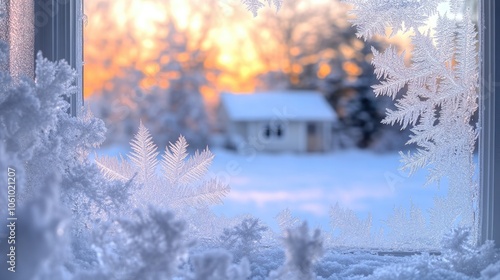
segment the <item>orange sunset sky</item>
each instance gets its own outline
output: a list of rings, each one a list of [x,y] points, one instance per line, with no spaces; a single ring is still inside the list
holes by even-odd
[[[159,70],[159,61],[163,58],[158,55],[163,43],[160,38],[169,32],[161,24],[167,22],[169,15],[175,18],[175,22],[180,30],[187,32],[196,40],[203,36],[202,42],[190,48],[204,48],[210,51],[205,63],[206,67],[221,70],[217,75],[212,74],[205,77],[216,85],[217,89],[204,89],[204,96],[210,99],[215,90],[229,90],[239,92],[252,91],[256,86],[253,77],[258,74],[266,72],[267,68],[258,58],[251,43],[245,39],[247,32],[247,27],[254,19],[251,14],[243,9],[234,8],[220,0],[204,2],[204,10],[194,12],[190,9],[188,1],[174,1],[174,7],[170,7],[163,1],[144,0],[130,1],[90,0],[85,2],[85,12],[87,16],[87,22],[84,28],[85,38],[85,97],[89,97],[106,86],[106,82],[116,76],[120,76],[124,67],[132,65],[146,74],[142,85],[146,86],[157,83],[164,87],[166,82],[153,77]],[[203,16],[212,12],[209,32],[204,32]],[[222,15],[233,21],[229,24],[220,20]],[[182,59],[190,59],[188,52]]]
[[[274,70],[302,72],[301,65],[292,65],[286,70],[278,57],[286,52],[271,39],[271,35],[263,31],[259,35],[258,45],[248,37],[252,36],[251,28],[266,20],[264,12],[276,12],[268,7],[261,9],[261,13],[255,19],[239,1],[223,0],[204,0],[201,5],[199,1],[157,0],[116,1],[110,0],[86,0],[85,5],[86,23],[84,28],[85,96],[87,98],[107,87],[111,78],[123,76],[123,70],[131,66],[145,74],[140,86],[157,85],[163,87],[169,86],[167,77],[159,77],[161,63],[170,59],[160,54],[160,50],[166,48],[164,38],[168,35],[167,24],[171,18],[179,31],[189,34],[188,52],[180,53],[176,59],[186,61],[191,59],[190,52],[197,49],[204,49],[208,53],[203,63],[205,68],[217,70],[208,73],[204,76],[214,86],[202,88],[202,93],[206,101],[216,102],[218,92],[224,91],[239,92],[253,92],[259,85],[255,76]],[[359,71],[355,64],[347,62],[343,64],[344,71],[355,76]],[[320,64],[317,74],[320,78],[325,77],[331,70],[329,64]],[[276,59],[267,60],[258,54],[257,48],[277,55]],[[333,53],[338,51],[347,54],[355,55],[355,49],[341,49],[337,50],[329,49]],[[321,3],[327,0],[306,0],[312,3]],[[338,8],[338,13],[346,13],[345,9]],[[392,40],[401,43],[401,38],[397,37]],[[309,59],[319,59],[316,55]],[[190,3],[198,3],[191,7]]]

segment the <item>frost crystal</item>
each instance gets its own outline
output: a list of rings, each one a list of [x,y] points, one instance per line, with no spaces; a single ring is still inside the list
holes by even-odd
[[[477,203],[477,184],[474,179],[473,151],[478,133],[476,127],[470,123],[478,107],[478,76],[477,33],[467,10],[461,20],[457,14],[461,1],[451,0],[451,15],[438,15],[437,25],[431,31],[426,24],[430,16],[437,14],[437,5],[445,1],[431,0],[369,0],[344,0],[354,6],[354,13],[357,17],[353,22],[358,29],[358,36],[368,39],[375,35],[385,35],[386,28],[392,28],[393,33],[400,31],[412,31],[411,41],[413,48],[410,65],[405,64],[405,51],[399,54],[395,47],[390,47],[383,52],[373,49],[375,72],[381,83],[374,86],[376,95],[387,95],[396,100],[396,110],[387,110],[387,115],[383,123],[393,125],[397,123],[403,127],[411,126],[412,134],[407,144],[416,144],[419,148],[414,152],[406,154],[401,153],[403,168],[411,173],[426,166],[430,169],[429,183],[439,181],[446,176],[449,181],[448,197],[446,198],[447,210],[453,212],[454,220],[459,216],[461,225],[473,226],[475,235],[477,228],[477,213],[473,213]],[[442,233],[449,224],[431,223],[437,233]],[[406,86],[408,91],[402,96],[398,97],[399,92]]]
[[[241,0],[241,3],[245,5],[248,11],[252,12],[253,16],[256,17],[258,13],[259,10],[266,6],[259,0]],[[267,2],[270,7],[274,5],[276,9],[276,11],[279,11],[283,4],[283,0],[267,0]]]
[[[262,238],[262,233],[266,231],[267,227],[261,225],[259,219],[253,218],[246,218],[238,225],[231,229],[228,228],[224,229],[223,233],[219,238],[222,244],[229,250],[233,251],[233,253],[238,260],[244,257],[250,257],[250,253],[259,248],[257,246]]]
[[[292,216],[291,212],[287,207],[286,209],[280,212],[275,218],[283,235],[285,235],[288,229],[297,227],[299,225],[300,221],[297,217]]]
[[[129,160],[96,156],[96,162],[105,176],[110,180],[119,180],[125,182],[133,179],[137,191],[133,196],[138,204],[147,202],[172,208],[182,208],[187,206],[200,207],[221,203],[222,199],[229,191],[229,187],[223,184],[216,178],[204,179],[214,156],[207,148],[201,152],[196,151],[194,155],[188,158],[187,149],[188,145],[184,137],[180,136],[177,142],[166,147],[160,165],[157,159],[158,154],[157,149],[147,128],[140,123],[139,130],[131,142],[132,152],[128,155]],[[161,176],[157,167],[161,166]]]
[[[286,261],[284,265],[276,271],[273,271],[270,275],[270,279],[305,280],[310,280],[315,279],[315,275],[313,271],[313,265],[323,254],[323,241],[320,230],[316,229],[310,237],[308,226],[305,221],[301,226],[288,230],[287,235],[283,238],[286,251]]]
[[[336,245],[343,246],[354,246],[352,247],[368,246],[371,235],[370,233],[372,224],[372,219],[369,215],[365,220],[359,219],[354,211],[340,207],[338,203],[330,209],[330,217],[333,234],[333,238],[332,242]]]
[[[263,7],[265,5],[258,0],[242,0],[242,2],[253,15],[254,17],[257,16],[258,12],[259,9]]]

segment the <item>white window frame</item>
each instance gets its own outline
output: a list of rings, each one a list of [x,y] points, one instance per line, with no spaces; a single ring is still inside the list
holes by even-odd
[[[82,25],[83,19],[83,0],[34,0],[34,19],[35,33],[34,44],[35,58],[38,51],[42,51],[43,55],[50,60],[57,61],[62,59],[66,60],[71,67],[77,71],[77,79],[76,84],[78,88],[77,93],[70,97],[70,114],[73,116],[78,116],[83,105],[83,29]]]
[[[0,22],[0,39],[6,41],[9,45],[10,58],[5,65],[0,65],[5,70],[9,71],[12,76],[17,77],[23,76],[34,77],[34,64],[37,52],[42,51],[44,57],[52,61],[65,60],[71,67],[77,71],[77,77],[75,83],[79,90],[69,98],[70,106],[69,113],[73,116],[78,116],[83,103],[83,4],[83,0],[0,0],[0,7],[6,11]],[[34,60],[24,59],[33,55]],[[34,13],[30,16],[26,15],[30,10]]]
[[[497,36],[500,30],[500,21],[495,21],[495,14],[500,14],[500,5],[496,5],[494,0],[481,0],[479,9],[480,13],[479,18],[480,28],[479,32],[480,40],[480,55],[481,59],[480,88],[481,91],[479,103],[480,121],[481,126],[479,138],[479,155],[480,193],[479,201],[480,227],[479,242],[482,243],[487,240],[494,240],[497,247],[500,247],[500,98],[496,98],[496,90],[500,83],[500,69],[496,69],[497,62],[500,62],[500,56],[495,53],[497,45],[500,48],[500,36]]]

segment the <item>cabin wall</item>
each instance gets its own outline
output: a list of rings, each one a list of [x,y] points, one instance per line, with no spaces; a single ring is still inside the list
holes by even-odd
[[[269,120],[243,121],[237,121],[231,120],[223,106],[218,108],[218,116],[221,130],[225,135],[226,142],[227,146],[239,150],[246,150],[250,149],[257,152],[297,152],[301,153],[310,152],[323,152],[331,150],[332,133],[331,128],[333,123],[324,121],[313,122],[299,121],[289,121],[281,123],[283,129],[281,137],[266,137],[265,131],[267,126],[275,123],[277,121]],[[308,132],[308,123],[313,123],[316,127],[316,135],[313,139],[316,147],[311,149],[311,138]]]

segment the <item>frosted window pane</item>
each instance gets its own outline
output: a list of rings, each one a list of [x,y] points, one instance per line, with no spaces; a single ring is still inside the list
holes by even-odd
[[[393,193],[398,201],[394,210],[384,221],[383,231],[374,231],[372,226],[379,218],[374,219],[368,213],[366,218],[360,219],[353,210],[337,205],[329,212],[334,230],[333,245],[400,249],[439,248],[442,236],[452,228],[459,226],[473,227],[472,240],[476,239],[478,224],[477,177],[474,172],[477,161],[472,154],[475,142],[475,127],[468,123],[477,120],[473,114],[477,105],[477,73],[478,55],[476,41],[476,1],[467,1],[467,6],[461,6],[461,1],[428,1],[408,1],[390,0],[385,2],[348,0],[347,2],[355,5],[356,24],[359,34],[370,40],[375,34],[384,36],[389,24],[394,32],[403,31],[416,34],[410,39],[413,49],[407,47],[407,53],[412,55],[411,68],[407,67],[399,49],[395,47],[374,51],[376,73],[382,82],[375,87],[376,94],[394,97],[408,84],[408,92],[401,98],[397,97],[397,110],[389,111],[386,123],[414,127],[411,140],[419,146],[420,150],[412,150],[411,156],[403,157],[403,162],[408,170],[428,173],[427,179],[418,184],[424,192],[422,197],[406,198],[402,188],[408,192],[408,185],[418,183],[414,177],[406,178],[395,172],[380,170],[379,174],[386,174],[387,183],[394,187],[399,181],[403,187]],[[303,194],[301,189],[293,190],[302,197],[293,198],[298,201],[308,195],[313,196],[314,189],[319,183],[314,182]],[[438,10],[441,16],[427,19],[427,11],[417,15],[415,6],[421,6],[422,10]],[[249,201],[250,193],[241,191],[233,196],[239,203]],[[368,172],[359,170],[359,163],[351,167],[357,169],[352,181],[356,181]],[[258,195],[268,200],[278,198],[262,191]],[[286,179],[281,179],[280,184],[290,189],[294,182],[284,183]],[[313,206],[319,211],[318,203],[310,203],[307,207]],[[269,168],[254,173],[266,174]],[[429,182],[428,189],[423,189],[425,181]],[[388,17],[387,22],[374,20]],[[422,198],[432,199],[428,204]],[[286,218],[279,224],[288,224]],[[434,189],[444,192],[433,194]],[[266,189],[277,188],[270,184]],[[372,211],[380,212],[375,206]],[[346,180],[344,187],[351,183]],[[246,172],[252,167],[244,167]],[[261,205],[265,202],[261,197]],[[377,184],[372,182],[374,189]]]

